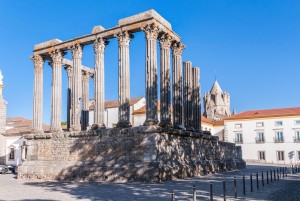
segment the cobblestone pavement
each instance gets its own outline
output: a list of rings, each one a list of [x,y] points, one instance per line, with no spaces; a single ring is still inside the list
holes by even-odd
[[[142,183],[138,182],[130,183],[126,183],[70,182],[34,181],[21,181],[16,179],[15,175],[8,174],[6,175],[0,175],[0,200],[20,200],[24,201],[31,200],[39,200],[43,201],[50,200],[88,200],[111,201],[141,200],[154,201],[158,200],[167,201],[171,200],[171,191],[175,189],[175,194],[176,200],[192,200],[192,186],[196,184],[197,192],[197,200],[209,200],[209,182],[212,181],[213,187],[214,200],[223,200],[223,188],[222,181],[225,180],[226,184],[226,194],[227,200],[234,200],[233,176],[237,178],[237,200],[277,200],[279,201],[300,200],[300,173],[296,174],[289,174],[288,177],[282,178],[277,181],[270,182],[270,175],[269,178],[269,184],[267,184],[266,177],[266,171],[274,170],[277,167],[269,166],[247,165],[246,169],[242,170],[186,179],[156,183]],[[245,174],[246,182],[246,196],[243,197],[242,178]],[[250,174],[253,173],[253,186],[254,192],[250,192]],[[256,178],[256,172],[259,172],[259,189],[257,189]],[[261,175],[261,171],[264,171],[264,187],[262,187]]]

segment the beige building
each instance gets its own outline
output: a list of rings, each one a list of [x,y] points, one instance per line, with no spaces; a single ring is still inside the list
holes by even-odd
[[[204,114],[203,114],[207,119],[212,120],[221,120],[231,115],[230,108],[230,96],[228,92],[223,92],[217,80],[215,80],[215,81],[210,91],[211,92],[205,93],[203,100],[204,100]]]

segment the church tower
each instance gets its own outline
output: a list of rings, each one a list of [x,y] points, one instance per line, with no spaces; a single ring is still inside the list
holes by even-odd
[[[204,114],[203,114],[207,119],[214,120],[221,120],[227,117],[231,116],[230,107],[230,96],[228,92],[223,92],[217,80],[215,80],[215,81],[210,91],[211,92],[205,93],[203,100],[204,98]]]
[[[0,69],[0,134],[1,134],[5,133],[6,123],[6,116],[7,102],[4,100],[2,92],[3,87],[4,87],[2,79],[3,79],[2,72]]]

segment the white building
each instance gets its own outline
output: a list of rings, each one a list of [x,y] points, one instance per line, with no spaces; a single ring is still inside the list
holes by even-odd
[[[236,115],[234,115],[224,120],[225,130],[225,141],[236,143],[241,145],[243,154],[243,159],[247,161],[281,164],[288,164],[300,162],[300,107],[294,108],[287,108],[263,110],[246,111]]]

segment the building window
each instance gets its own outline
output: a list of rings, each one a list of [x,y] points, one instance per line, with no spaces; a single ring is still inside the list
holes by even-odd
[[[257,135],[256,141],[257,143],[261,143],[265,142],[264,133],[265,132],[258,132]]]
[[[283,126],[283,122],[281,121],[276,121],[275,124],[275,126]]]
[[[256,125],[256,127],[264,127],[264,122],[257,122]]]
[[[300,142],[300,131],[298,130],[299,131],[295,131],[295,133],[294,142]]]
[[[300,151],[296,152],[298,153],[298,160],[300,160]]]
[[[235,124],[235,128],[242,128],[242,124]]]
[[[9,159],[10,160],[15,160],[15,149],[14,148],[10,148]]]
[[[295,124],[298,125],[300,125],[300,120],[295,120]]]
[[[259,151],[258,154],[258,159],[261,160],[265,160],[265,151]]]
[[[284,151],[277,151],[277,160],[280,161],[284,161]]]
[[[242,143],[243,142],[243,138],[242,133],[236,133],[235,143]]]
[[[275,135],[274,141],[275,143],[279,143],[284,142],[283,131],[277,131]]]

